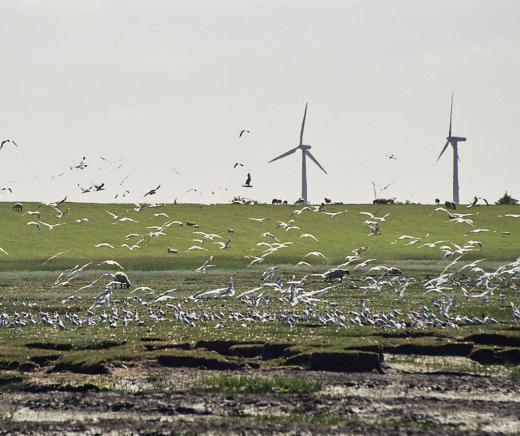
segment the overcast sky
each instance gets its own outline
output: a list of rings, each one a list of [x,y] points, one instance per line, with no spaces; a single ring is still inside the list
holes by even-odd
[[[494,201],[506,190],[520,197],[520,2],[516,0],[458,1],[321,0],[267,1],[220,0],[216,1],[4,0],[0,1],[0,139],[13,138],[19,145],[18,149],[8,144],[0,151],[0,186],[11,186],[13,194],[0,194],[0,201],[28,200],[45,201],[67,198],[77,201],[113,201],[115,195],[130,190],[124,201],[142,201],[144,193],[160,184],[155,201],[226,202],[237,194],[268,202],[274,197],[295,201],[301,194],[301,156],[296,154],[268,165],[267,161],[297,145],[304,105],[309,102],[304,142],[312,145],[312,152],[328,172],[327,176],[308,161],[309,200],[320,203],[324,196],[343,202],[370,202],[373,198],[372,180],[380,187],[395,182],[380,195],[431,204],[434,198],[451,199],[452,156],[449,152],[436,162],[448,132],[450,95],[455,94],[453,134],[469,138],[459,146],[461,202],[478,195]],[[81,195],[77,185],[86,186],[104,181],[107,191]],[[253,189],[242,188],[247,172],[251,172]],[[98,156],[123,163],[122,168],[111,167]],[[88,168],[69,170],[85,156]],[[239,139],[241,129],[252,130]],[[235,162],[246,164],[233,170]]]

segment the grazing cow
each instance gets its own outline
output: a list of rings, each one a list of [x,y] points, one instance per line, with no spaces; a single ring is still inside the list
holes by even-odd
[[[275,197],[272,201],[272,204],[282,204],[282,200],[281,199],[277,199]]]
[[[125,288],[127,289],[131,287],[131,282],[130,282],[128,277],[125,273],[121,272],[116,272],[116,273],[112,275],[113,281],[119,283],[121,288]]]
[[[395,203],[395,199],[390,199],[381,198],[373,200],[373,204],[393,204]]]
[[[331,202],[331,200],[327,198],[324,198],[324,200],[326,204],[330,204]]]
[[[288,205],[288,202],[289,201],[285,200],[281,203],[284,205]]]
[[[444,204],[447,209],[456,209],[456,204],[455,202],[445,201],[445,203]]]
[[[331,282],[331,284],[334,279],[339,279],[340,282],[343,282],[343,279],[345,274],[349,275],[350,274],[349,270],[337,269],[333,269],[329,271],[328,271],[324,274],[326,283],[327,281]]]
[[[14,211],[18,212],[22,212],[23,208],[23,205],[20,203],[15,203],[12,208],[13,208]]]

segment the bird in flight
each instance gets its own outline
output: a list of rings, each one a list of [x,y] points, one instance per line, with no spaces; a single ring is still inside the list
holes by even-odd
[[[244,133],[251,133],[251,131],[246,129],[245,129],[241,130],[241,131],[239,135],[239,139],[240,138],[242,137]]]
[[[7,139],[3,140],[0,144],[0,151],[4,146],[5,145],[9,143],[11,143],[17,147],[18,147],[18,146],[15,141],[14,141],[10,139]]]
[[[236,162],[233,167],[233,168],[237,168],[235,167],[239,166],[243,167],[244,165],[242,163]]]
[[[162,185],[158,185],[157,188],[153,189],[152,189],[145,194],[144,197],[148,196],[149,195],[154,195],[161,186]]]
[[[390,159],[397,160],[397,157],[393,154],[392,154],[387,157]]]
[[[245,184],[244,183],[243,187],[252,187],[251,182],[251,176],[249,172],[247,175],[247,176]]]

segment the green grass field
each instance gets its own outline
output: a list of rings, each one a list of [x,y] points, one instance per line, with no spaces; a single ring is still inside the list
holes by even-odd
[[[466,254],[465,259],[485,258],[487,262],[479,264],[489,269],[513,260],[520,256],[520,220],[502,215],[518,212],[518,208],[493,206],[458,210],[459,213],[473,213],[474,226],[449,222],[445,213],[436,211],[434,206],[406,206],[338,205],[325,207],[327,212],[346,211],[332,219],[326,214],[307,211],[292,217],[299,228],[287,231],[275,228],[277,220],[288,222],[295,207],[214,205],[172,205],[135,212],[132,205],[69,204],[69,212],[60,220],[49,206],[41,209],[41,222],[65,224],[51,230],[42,225],[40,230],[26,224],[35,217],[12,211],[11,204],[0,204],[0,245],[8,254],[0,254],[0,314],[7,313],[9,318],[28,311],[37,317],[39,309],[64,318],[71,313],[84,318],[96,295],[104,289],[106,281],[83,291],[77,292],[101,273],[92,269],[102,260],[113,259],[121,263],[129,273],[134,287],[130,291],[116,288],[109,307],[94,309],[97,324],[87,327],[74,326],[67,320],[64,328],[46,327],[40,322],[21,328],[0,328],[0,368],[16,368],[31,365],[84,372],[103,371],[110,365],[138,360],[157,361],[165,365],[196,365],[216,368],[273,367],[296,364],[319,369],[321,361],[312,356],[323,356],[324,361],[339,353],[344,361],[356,362],[375,357],[381,348],[390,353],[442,354],[455,352],[468,358],[472,352],[493,354],[495,361],[511,362],[518,358],[520,339],[517,323],[513,322],[510,302],[518,306],[520,297],[516,288],[502,278],[486,301],[463,296],[461,285],[476,295],[475,276],[460,273],[453,276],[450,286],[444,293],[426,293],[423,285],[426,273],[439,273],[448,262],[438,248],[407,246],[407,240],[391,244],[402,234],[424,237],[421,242],[443,241],[462,245],[471,239],[481,241],[482,248]],[[265,289],[270,295],[269,302],[247,302],[236,297],[196,300],[189,298],[198,291],[225,287],[231,274],[235,277],[236,295],[259,285],[259,271],[280,264],[279,274],[300,277],[310,272],[323,272],[331,265],[340,264],[356,247],[369,247],[362,259],[378,259],[373,264],[400,265],[403,270],[403,279],[412,280],[403,297],[397,297],[395,284],[387,284],[377,292],[363,290],[367,270],[359,270],[327,292],[323,300],[291,306],[289,296]],[[457,329],[433,328],[422,329],[343,326],[304,317],[309,308],[317,314],[358,311],[360,299],[374,313],[387,314],[396,308],[405,320],[409,311],[427,307],[438,314],[441,300],[444,305],[448,298],[455,298],[450,316],[493,316],[500,324],[470,325],[462,323]],[[168,219],[156,213],[165,213],[173,220],[197,222],[201,228],[173,225],[160,237],[152,238],[133,251],[121,247],[128,233],[144,234],[150,231],[147,227],[164,224]],[[273,242],[260,235],[270,231],[281,241],[295,244],[268,257],[264,264],[248,269],[246,255],[260,255],[265,248],[255,245],[261,241]],[[231,226],[231,248],[222,251],[209,240],[202,244],[209,251],[185,252],[197,236],[194,231],[220,234],[225,241]],[[136,311],[145,322],[123,325],[120,318],[113,327],[100,319],[104,311]],[[56,286],[55,280],[61,270],[92,261],[92,265],[68,286]],[[363,210],[387,218],[381,225],[381,236],[369,237]],[[309,251],[321,251],[329,260],[307,258],[312,266],[299,271],[294,265]],[[199,316],[196,327],[176,321],[172,313],[176,309]],[[269,315],[267,322],[236,321],[234,313],[247,317],[255,311]],[[211,255],[216,266],[207,276],[192,271]],[[305,289],[319,289],[324,286],[322,277],[309,276]],[[152,303],[153,297],[169,289],[175,289],[168,302]],[[116,223],[107,211],[139,221],[134,223]],[[293,327],[282,321],[285,313],[292,313],[300,319]],[[222,314],[222,327],[216,319],[203,321],[204,313]],[[159,322],[149,318],[150,313],[160,312],[167,314]],[[303,233],[314,234],[320,242],[298,238]],[[155,291],[131,293],[138,286],[149,286]],[[45,259],[59,252],[66,253],[43,266]],[[93,248],[101,242],[111,243],[115,248]],[[469,230],[483,227],[487,232],[467,235]],[[24,211],[37,209],[37,204],[24,204]],[[179,254],[167,254],[167,247],[178,248]],[[75,225],[74,220],[87,217],[88,223]],[[247,218],[266,218],[262,224]],[[62,302],[73,293],[79,297]]]
[[[403,205],[332,205],[325,208],[327,212],[349,211],[333,218],[321,213],[305,212],[292,218],[300,229],[286,231],[275,228],[277,220],[288,221],[295,206],[187,205],[168,205],[158,208],[147,208],[137,213],[132,205],[96,204],[65,204],[69,211],[63,218],[58,219],[54,210],[48,207],[41,207],[41,219],[25,214],[29,210],[38,210],[38,204],[24,203],[24,213],[13,212],[11,203],[0,203],[0,245],[9,255],[0,254],[0,270],[59,270],[83,262],[113,259],[121,263],[127,270],[188,270],[198,266],[212,254],[218,269],[243,269],[249,262],[244,255],[260,255],[265,248],[256,246],[260,242],[274,242],[260,236],[264,232],[271,232],[283,242],[294,242],[291,246],[268,257],[264,265],[295,264],[309,251],[321,251],[329,260],[311,258],[309,262],[317,266],[339,264],[355,247],[369,246],[368,257],[387,262],[414,263],[418,269],[434,261],[444,264],[442,254],[438,248],[418,248],[421,243],[441,240],[461,245],[470,240],[482,241],[482,250],[466,254],[465,259],[483,258],[491,262],[502,262],[516,259],[520,254],[520,219],[499,216],[520,212],[520,206],[492,206],[469,209],[459,208],[458,213],[473,213],[474,226],[449,222],[445,213],[435,211],[435,206]],[[153,230],[148,226],[160,226],[169,220],[164,217],[154,217],[155,213],[164,213],[172,220],[197,222],[201,228],[174,225],[165,230],[166,235],[150,239],[140,248],[132,251],[120,246],[125,243],[132,245],[135,239],[127,241],[124,236],[131,233],[144,234]],[[208,251],[185,252],[188,247],[200,244],[191,240],[198,237],[193,231],[219,234],[226,241],[228,227],[233,229],[231,247],[223,251],[208,240],[203,245]],[[362,224],[368,217],[360,211],[367,211],[381,216],[390,213],[381,226],[382,236],[368,237],[369,230]],[[406,246],[407,240],[391,245],[396,238],[404,234],[419,237],[428,236],[414,246]],[[51,224],[66,223],[52,230],[42,225],[40,231],[26,222],[40,220]],[[139,222],[116,223],[106,211],[134,219]],[[312,233],[320,242],[298,238],[303,233]],[[95,244],[108,242],[116,248],[94,248]],[[47,264],[41,264],[57,252],[66,252]],[[473,228],[483,228],[491,231],[466,235]],[[179,250],[178,254],[167,254],[167,246]],[[88,224],[75,224],[74,220],[88,218]],[[262,224],[247,218],[267,218]]]

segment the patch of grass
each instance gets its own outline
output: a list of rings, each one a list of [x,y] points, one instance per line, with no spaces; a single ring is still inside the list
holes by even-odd
[[[51,231],[43,227],[40,231],[27,226],[30,216],[13,212],[11,203],[0,203],[0,220],[3,229],[0,245],[10,254],[1,260],[0,271],[27,270],[55,270],[92,260],[96,263],[109,257],[125,265],[129,270],[192,270],[213,254],[219,257],[218,268],[229,270],[243,268],[249,261],[244,259],[245,254],[259,255],[263,250],[255,246],[262,232],[269,231],[286,242],[294,242],[291,246],[269,257],[269,261],[276,265],[295,264],[303,255],[316,247],[316,242],[300,240],[298,232],[288,232],[276,227],[276,220],[288,221],[295,207],[263,205],[251,206],[223,205],[164,205],[159,210],[168,214],[171,220],[196,221],[202,231],[220,234],[223,238],[227,237],[227,227],[233,227],[231,248],[221,251],[215,244],[206,244],[207,252],[185,252],[193,243],[193,228],[185,225],[170,227],[162,238],[151,238],[138,250],[131,251],[121,245],[127,242],[123,235],[130,233],[146,234],[150,225],[162,225],[167,219],[153,216],[158,210],[146,208],[138,213],[131,204],[104,204],[68,203],[69,213],[59,221],[51,208],[40,208],[42,222],[67,223]],[[435,212],[435,206],[405,205],[330,205],[325,208],[330,212],[349,210],[333,220],[321,213],[306,212],[294,217],[299,228],[315,235],[320,241],[319,246],[332,264],[341,263],[349,250],[367,244],[367,231],[362,222],[367,218],[359,212],[366,211],[380,215],[390,214],[382,226],[382,236],[370,240],[370,256],[382,261],[403,261],[415,263],[424,271],[423,261],[436,262],[443,259],[439,249],[415,246],[407,246],[403,243],[391,244],[398,236],[405,234],[422,235],[430,233],[428,242],[443,239],[462,245],[470,238],[465,235],[468,227],[448,221],[444,213]],[[498,216],[519,211],[517,206],[480,207],[478,216],[474,216],[475,226],[497,230],[478,235],[483,244],[482,251],[467,254],[464,259],[486,258],[488,262],[512,260],[517,257],[520,244],[519,222]],[[133,219],[137,222],[117,223],[107,214],[107,210]],[[44,265],[45,259],[61,251],[66,251],[63,255]],[[166,251],[167,246],[178,248],[179,255],[169,256]],[[108,242],[116,248],[94,248],[99,242]],[[267,218],[262,224],[249,220],[250,216]],[[26,202],[24,209],[37,209],[39,204]],[[88,223],[80,225],[74,224],[74,220],[88,217]],[[511,232],[506,237],[501,231]]]
[[[275,393],[287,394],[290,393],[311,393],[319,390],[319,385],[300,377],[284,376],[265,377],[255,376],[229,375],[223,375],[205,378],[201,381],[200,388],[209,391],[227,394],[248,393],[248,394]]]
[[[20,390],[26,388],[28,385],[26,380],[23,376],[19,375],[11,374],[0,374],[0,392],[13,391]]]

